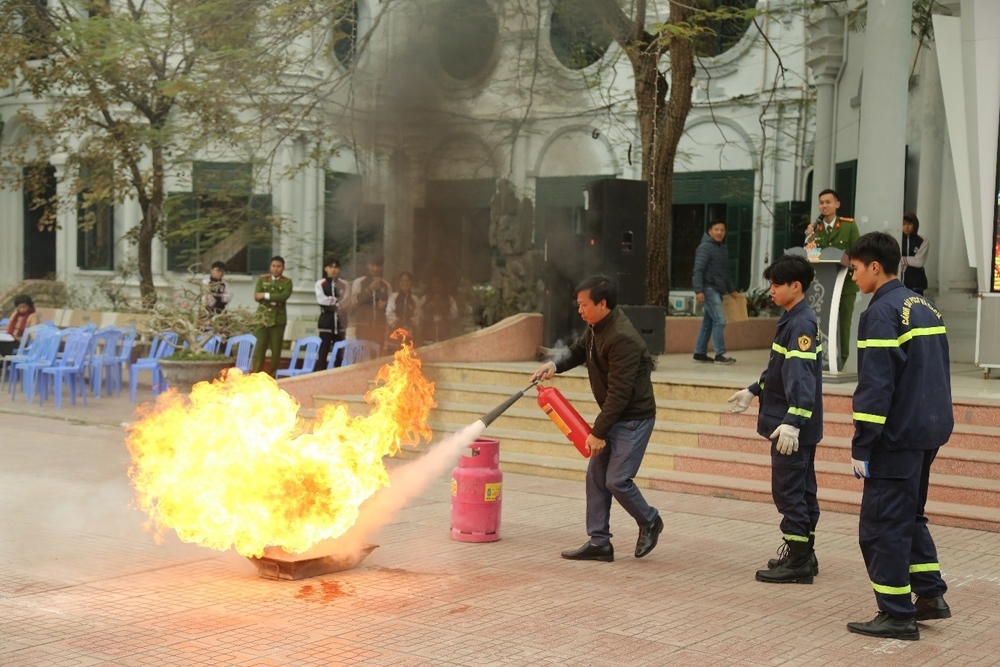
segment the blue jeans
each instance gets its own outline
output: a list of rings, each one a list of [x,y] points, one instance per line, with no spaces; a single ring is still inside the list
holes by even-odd
[[[719,292],[711,288],[704,289],[703,320],[696,340],[694,354],[706,355],[709,336],[711,334],[715,355],[721,355],[725,354],[724,330],[727,323],[725,312],[722,303],[722,297]]]
[[[640,527],[645,527],[654,522],[659,513],[647,503],[633,480],[639,469],[656,419],[651,417],[646,419],[620,421],[613,426],[605,438],[606,446],[599,454],[591,456],[586,477],[587,529],[591,544],[599,546],[609,543],[612,536],[610,529],[610,513],[612,498],[617,499],[619,503],[636,521]]]

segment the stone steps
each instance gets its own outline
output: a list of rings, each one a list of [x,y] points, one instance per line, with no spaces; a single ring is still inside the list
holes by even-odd
[[[662,374],[654,374],[654,390],[657,397],[657,422],[637,481],[642,487],[771,502],[769,443],[756,434],[756,406],[742,414],[730,414],[725,401],[735,389],[722,383],[697,384],[691,381],[674,381]],[[1000,406],[973,400],[955,402],[956,429],[949,444],[941,449],[934,466],[927,511],[936,523],[1000,532]],[[428,376],[435,381],[438,406],[430,416],[436,439],[467,425],[528,384],[529,364],[435,364],[425,367]],[[530,392],[490,426],[486,434],[500,439],[504,470],[554,477],[583,479],[587,463],[537,406],[534,391]],[[862,485],[850,471],[850,438],[853,434],[850,397],[840,389],[824,395],[824,439],[817,448],[817,477],[823,509],[858,513]],[[591,424],[598,411],[584,370],[576,369],[551,381]],[[317,406],[331,402],[346,402],[354,414],[366,414],[368,409],[361,396],[314,396]],[[402,456],[417,456],[424,448],[406,449]]]

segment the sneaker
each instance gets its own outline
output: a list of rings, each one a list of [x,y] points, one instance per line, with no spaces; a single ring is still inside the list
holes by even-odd
[[[712,363],[713,359],[706,354],[696,354],[692,355],[694,360],[700,362],[705,362]]]
[[[727,365],[736,363],[736,360],[734,358],[726,356],[725,354],[717,354],[714,359],[714,363]]]

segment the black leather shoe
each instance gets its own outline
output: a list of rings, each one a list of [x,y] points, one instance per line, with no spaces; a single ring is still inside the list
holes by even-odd
[[[895,618],[885,612],[880,611],[871,622],[852,622],[847,624],[847,629],[853,633],[880,638],[887,638],[912,641],[920,639],[919,629],[914,618],[904,619]]]
[[[658,515],[651,525],[641,528],[637,542],[635,552],[635,558],[642,558],[653,550],[657,544],[658,538],[664,527],[662,518]]]
[[[589,541],[578,549],[562,552],[561,557],[565,559],[574,560],[590,560],[606,562],[614,562],[614,553],[613,546],[609,543],[605,545],[598,546],[591,544]]]
[[[950,607],[945,601],[942,595],[934,598],[922,598],[918,596],[914,602],[916,613],[915,620],[920,621],[946,619],[951,617]]]

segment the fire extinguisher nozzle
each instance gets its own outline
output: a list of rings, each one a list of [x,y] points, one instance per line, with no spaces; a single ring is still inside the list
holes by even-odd
[[[535,380],[526,388],[514,394],[482,417],[480,419],[487,427],[522,397],[527,391],[538,384],[538,380]]]

